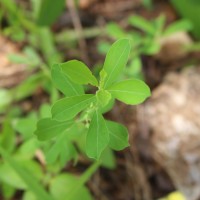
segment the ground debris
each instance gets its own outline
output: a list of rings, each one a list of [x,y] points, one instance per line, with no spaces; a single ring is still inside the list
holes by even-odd
[[[18,85],[21,81],[25,79],[26,75],[26,66],[21,64],[15,64],[10,62],[9,57],[8,59],[9,54],[12,54],[19,53],[19,49],[18,49],[16,44],[12,42],[0,35],[0,87],[3,88],[9,88]]]

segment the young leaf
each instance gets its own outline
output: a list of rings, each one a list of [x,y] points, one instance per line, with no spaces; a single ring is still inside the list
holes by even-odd
[[[111,98],[111,95],[108,91],[104,90],[98,90],[96,94],[98,103],[99,103],[100,107],[105,107],[109,102]]]
[[[121,101],[127,104],[134,105],[141,103],[148,97],[149,97],[151,93],[149,88],[143,81],[135,79],[131,79],[129,80],[121,81],[115,84],[108,88],[108,90],[112,95],[112,96]]]
[[[39,120],[37,124],[37,128],[34,134],[37,135],[38,139],[42,141],[51,139],[52,138],[60,134],[69,128],[69,126],[74,122],[70,121],[64,121],[60,122],[50,118],[47,118]]]
[[[100,76],[99,87],[100,89],[104,88],[104,86],[107,75],[106,71],[103,69],[102,69],[99,74]]]
[[[54,84],[56,88],[60,90],[64,95],[70,97],[68,96],[73,96],[80,95],[84,94],[83,86],[76,84],[69,79],[67,75],[62,72],[62,69],[59,64],[54,64],[52,67],[51,72],[51,76]]]
[[[85,64],[80,61],[76,60],[73,60],[60,64],[60,66],[62,69],[63,73],[65,73],[74,83],[81,84],[90,84],[96,86],[98,86],[98,82],[94,75],[92,75],[91,71],[89,69]]]
[[[118,151],[123,149],[128,146],[129,146],[128,137],[128,131],[126,127],[118,123],[117,123],[110,121],[106,121],[106,124],[108,128],[109,132],[110,141],[109,142],[109,147],[111,147],[113,149]]]
[[[105,149],[109,142],[109,134],[108,129],[106,125],[106,123],[103,117],[99,112],[97,109],[93,115],[90,125],[87,135],[86,140],[86,152],[89,158],[99,159],[103,150]]]
[[[64,121],[62,120],[68,120],[73,118],[74,117],[91,103],[95,101],[96,100],[94,95],[92,94],[84,94],[84,95],[69,97],[64,98],[58,101],[53,105],[52,110],[51,109],[53,119]]]
[[[103,68],[107,74],[106,78],[105,79],[104,88],[106,88],[110,86],[114,82],[115,82],[118,77],[122,72],[128,60],[128,58],[130,51],[130,47],[131,49],[130,43],[128,39],[120,39],[112,45],[108,53],[107,53]]]

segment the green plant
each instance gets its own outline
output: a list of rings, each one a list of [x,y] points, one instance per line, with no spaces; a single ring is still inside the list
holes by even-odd
[[[106,30],[107,35],[115,40],[122,38],[128,38],[132,40],[131,45],[133,49],[130,55],[128,66],[125,71],[124,76],[127,77],[134,77],[143,78],[142,71],[142,63],[141,59],[142,55],[154,55],[158,53],[161,49],[161,45],[160,40],[165,37],[177,32],[191,30],[192,26],[188,20],[180,20],[173,23],[165,27],[165,19],[164,15],[160,15],[160,16],[153,20],[147,20],[140,16],[135,15],[128,18],[128,23],[132,28],[128,32],[124,30],[117,24],[112,22],[107,25]],[[99,45],[99,52],[105,53],[111,44],[102,41]]]
[[[118,78],[123,71],[128,59],[131,46],[129,40],[125,39],[121,39],[112,45],[107,55],[102,69],[99,75],[99,82],[96,78],[85,64],[77,60],[68,61],[67,63],[56,64],[52,66],[52,79],[55,85],[66,97],[59,100],[54,103],[51,110],[52,117],[41,119],[37,124],[37,129],[35,132],[39,140],[43,141],[53,139],[55,142],[51,156],[56,157],[62,150],[62,142],[72,141],[78,145],[81,135],[85,137],[82,146],[88,157],[99,160],[104,150],[108,147],[116,150],[120,150],[128,146],[128,134],[127,130],[123,125],[104,119],[103,113],[108,110],[113,99],[117,99],[127,104],[134,105],[141,103],[148,97],[150,96],[150,91],[147,85],[143,82],[137,79],[133,79],[118,81]],[[97,88],[96,94],[85,94],[83,86],[87,84],[89,84]],[[68,152],[72,152],[76,149],[71,142],[68,142]],[[82,134],[77,130],[82,129]]]
[[[63,164],[59,161],[53,164],[47,159],[47,163],[41,160],[44,153],[49,151],[51,142],[47,142],[44,144],[38,141],[36,137],[34,137],[33,133],[36,128],[36,124],[39,119],[50,116],[50,106],[47,104],[43,104],[37,113],[32,111],[28,116],[21,118],[18,117],[19,113],[9,113],[8,117],[4,120],[2,131],[0,131],[0,187],[1,195],[6,199],[10,199],[14,196],[16,191],[19,190],[23,191],[22,199],[25,200],[49,199],[60,200],[68,199],[75,200],[81,197],[87,200],[91,200],[93,198],[84,184],[88,181],[92,174],[96,171],[99,166],[99,162],[96,162],[87,169],[85,171],[82,175],[76,176],[70,173],[62,172]],[[34,158],[39,151],[41,158],[37,157],[39,162]],[[65,155],[68,149],[64,149]],[[61,159],[62,163],[63,159]]]
[[[10,198],[15,195],[16,190],[24,190],[23,200],[34,199],[53,199],[57,200],[66,199],[76,200],[84,196],[84,200],[91,200],[92,196],[84,185],[98,168],[101,165],[111,169],[115,168],[115,161],[111,149],[120,150],[128,146],[128,131],[123,125],[104,119],[103,114],[112,108],[115,98],[129,104],[134,105],[142,102],[150,95],[150,91],[147,85],[139,80],[133,79],[122,81],[118,81],[118,77],[123,70],[126,64],[130,50],[129,40],[123,39],[116,42],[111,48],[107,55],[103,68],[100,73],[99,82],[92,74],[88,68],[82,62],[75,60],[64,63],[53,65],[51,71],[52,79],[55,85],[66,97],[54,103],[52,108],[47,104],[42,105],[38,113],[32,111],[28,116],[21,118],[20,110],[9,115],[4,124],[0,139],[0,154],[2,157],[0,160],[0,178],[2,195],[6,198]],[[95,162],[79,178],[70,173],[61,172],[68,161],[72,160],[76,163],[79,155],[86,153],[91,158],[100,159],[102,162]],[[96,94],[85,94],[83,84],[88,84],[97,87]],[[37,151],[46,156],[45,163],[38,163],[34,158]],[[35,132],[40,141],[39,142],[33,134],[37,123],[37,129]],[[23,88],[22,91],[18,98],[23,95]],[[17,144],[16,137],[21,142]],[[43,172],[41,164],[46,169]],[[67,185],[68,190],[62,186]]]
[[[184,18],[190,20],[194,28],[193,28],[192,32],[196,38],[200,39],[200,26],[199,22],[200,14],[199,10],[200,8],[200,1],[196,0],[187,1],[187,0],[180,1],[178,0],[171,0],[171,3],[180,15]]]

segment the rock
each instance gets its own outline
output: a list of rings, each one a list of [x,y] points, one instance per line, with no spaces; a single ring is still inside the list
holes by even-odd
[[[186,196],[188,200],[196,200],[200,198],[200,80],[200,67],[190,67],[179,73],[169,73],[162,84],[153,91],[152,96],[145,107],[146,119],[147,125],[151,134],[149,137],[151,153],[156,162],[158,162],[167,172],[173,182],[175,187],[182,192]]]

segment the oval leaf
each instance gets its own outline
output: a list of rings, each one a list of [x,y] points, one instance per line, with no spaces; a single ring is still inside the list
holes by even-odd
[[[90,84],[96,86],[98,86],[98,82],[96,78],[92,74],[88,67],[83,63],[77,60],[73,60],[60,64],[60,66],[65,74],[74,82],[78,84]]]
[[[88,105],[96,100],[95,96],[92,94],[86,94],[84,95],[69,97],[64,98],[56,102],[53,106],[51,111],[52,113],[52,117],[57,120],[62,120],[60,121],[68,120],[73,118],[80,112],[88,106]]]
[[[34,134],[37,135],[38,139],[42,141],[51,139],[52,138],[60,134],[69,128],[72,123],[72,121],[64,121],[60,122],[50,118],[47,118],[39,120],[37,124],[37,128]]]
[[[65,96],[73,96],[80,95],[84,94],[83,86],[76,84],[69,79],[67,75],[62,72],[62,68],[58,65],[60,64],[54,64],[52,67],[51,72],[52,80],[56,88],[62,92]]]
[[[121,81],[111,86],[108,90],[115,98],[127,104],[134,105],[141,103],[148,97],[151,95],[150,89],[149,88],[143,81],[135,79],[131,79],[129,80]]]
[[[130,47],[131,49],[130,43],[128,39],[120,39],[112,45],[108,53],[107,53],[103,68],[107,74],[105,81],[104,88],[106,88],[110,86],[118,77],[122,72],[128,60],[128,58],[130,51]]]
[[[118,151],[123,149],[128,146],[129,146],[128,137],[128,131],[126,127],[118,123],[117,123],[110,121],[106,121],[106,124],[108,128],[109,132],[110,141],[109,142],[109,147],[113,149]]]
[[[88,157],[93,158],[98,160],[100,157],[103,150],[105,149],[109,142],[109,134],[108,129],[106,125],[106,123],[102,115],[96,110],[92,118],[89,129],[87,134],[86,141],[86,152],[88,156]]]

